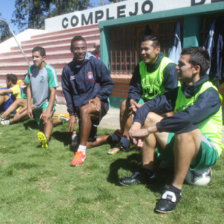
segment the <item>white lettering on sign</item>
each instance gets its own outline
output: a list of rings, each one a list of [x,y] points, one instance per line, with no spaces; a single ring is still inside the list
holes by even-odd
[[[75,11],[75,12],[46,19],[45,22],[45,30],[61,30],[70,28],[96,24],[101,21],[105,21],[133,16],[144,14],[169,10],[187,7],[193,7],[199,5],[210,4],[223,1],[224,3],[224,0],[127,0],[127,1],[111,4],[106,5],[99,7],[89,9],[82,11]]]

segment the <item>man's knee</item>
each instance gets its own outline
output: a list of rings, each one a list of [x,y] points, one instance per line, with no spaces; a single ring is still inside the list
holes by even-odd
[[[201,141],[201,134],[200,130],[196,129],[197,130],[194,130],[190,132],[181,133],[179,134],[175,134],[175,141],[179,142],[188,141],[186,142],[194,141],[198,140]]]
[[[122,101],[120,108],[121,111],[125,111],[126,109],[127,107],[128,109],[128,104],[127,106],[128,102],[126,99]]]
[[[80,113],[81,115],[84,114],[86,115],[87,114],[90,112],[90,108],[89,104],[87,104],[83,106],[80,108]]]
[[[120,109],[121,114],[129,113],[129,115],[131,111],[130,107],[130,103],[128,99],[127,99],[123,101],[122,102],[120,108]]]
[[[155,123],[159,122],[162,118],[161,116],[153,112],[149,112],[146,118],[144,125],[144,126],[148,127],[147,126],[153,123]]]
[[[94,105],[88,104],[85,105],[80,108],[80,115],[82,119],[84,119],[88,117],[94,117],[94,118],[100,114],[100,111],[97,111],[95,107],[92,106]]]
[[[178,134],[175,134],[175,142],[182,143],[180,142],[187,141],[191,141],[192,139],[191,135],[188,133],[182,133]]]

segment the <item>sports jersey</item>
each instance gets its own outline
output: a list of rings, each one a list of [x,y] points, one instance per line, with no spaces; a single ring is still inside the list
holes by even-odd
[[[18,84],[17,84],[10,88],[12,91],[12,95],[17,99],[21,98],[21,95],[22,91]]]
[[[141,77],[141,83],[143,94],[143,98],[146,100],[150,100],[156,97],[161,95],[165,92],[165,88],[163,85],[164,75],[164,71],[168,64],[173,63],[169,58],[165,57],[163,57],[160,62],[158,68],[154,71],[148,71],[148,67],[146,63],[143,61],[142,60],[139,64],[139,68]]]
[[[147,64],[147,70],[143,68],[146,68],[146,64],[142,61],[139,62],[134,71],[131,81],[130,81],[128,97],[130,99],[134,99],[137,103],[142,96],[144,100],[144,101],[151,100],[151,99],[168,91],[177,87],[177,74],[176,65],[167,58],[160,52],[156,61],[152,64]],[[162,90],[159,95],[158,93],[158,89]],[[154,73],[153,78],[149,77],[149,76]],[[147,80],[143,77],[148,76]],[[151,91],[147,92],[147,90],[148,89]],[[161,66],[161,65],[165,65],[166,66]],[[147,82],[143,81],[146,80]]]
[[[50,88],[54,88],[58,87],[57,73],[53,66],[49,65],[50,64],[45,64],[45,66],[41,69],[33,65],[29,67],[27,77],[26,75],[25,82],[32,85],[31,86],[31,91],[33,99],[34,104],[34,108],[41,108],[41,107],[45,102],[49,100],[50,94]]]

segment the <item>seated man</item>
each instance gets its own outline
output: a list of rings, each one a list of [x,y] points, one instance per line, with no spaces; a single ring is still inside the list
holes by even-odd
[[[1,121],[0,123],[3,125],[9,125],[16,122],[20,120],[24,117],[28,115],[27,112],[27,100],[23,98],[19,99],[16,99],[8,108],[1,116]],[[13,118],[12,118],[8,120],[6,118],[15,111],[16,109],[16,113]]]
[[[21,94],[21,98],[16,99],[4,112],[1,116],[1,120],[0,123],[3,125],[9,125],[18,121],[27,115],[27,104],[26,89],[26,85],[23,89],[23,93]],[[16,110],[16,113],[14,117],[9,120],[6,120],[9,115],[15,112]],[[18,80],[17,83],[18,85],[18,82],[23,82],[19,84],[21,85],[20,86],[25,83],[22,80]]]
[[[97,126],[102,118],[108,112],[108,98],[112,92],[113,82],[107,69],[103,62],[87,52],[87,44],[85,39],[80,36],[75,36],[71,41],[71,51],[74,57],[72,61],[64,67],[62,74],[62,87],[67,104],[68,111],[70,115],[69,127],[69,131],[73,132],[73,127],[77,122],[77,117],[79,118],[80,142],[77,141],[77,137],[73,138],[73,142],[80,143],[71,164],[72,166],[81,165],[86,158],[86,150],[88,141],[95,141],[97,129]]]
[[[183,50],[177,68],[179,78],[181,86],[171,91],[144,104],[137,112],[132,126],[129,133],[136,145],[143,148],[142,155],[143,168],[141,172],[135,173],[130,177],[121,179],[121,184],[126,185],[142,182],[152,182],[155,177],[154,170],[154,150],[157,144],[159,148],[160,157],[164,160],[172,161],[174,164],[174,179],[168,190],[163,193],[155,208],[155,212],[167,213],[173,211],[181,198],[182,187],[189,168],[196,170],[206,168],[215,164],[219,157],[223,149],[222,142],[222,118],[221,97],[216,88],[208,79],[206,72],[209,67],[209,57],[207,51],[199,47],[192,47]],[[160,115],[170,111],[174,111],[174,115],[169,117],[163,117]]]
[[[17,83],[17,79],[16,75],[12,74],[7,74],[6,76],[6,80],[7,88],[1,88],[0,91],[0,111],[2,112],[6,110],[15,100],[21,98],[21,95],[22,91],[18,84]],[[0,119],[1,121],[1,116]]]
[[[128,133],[133,121],[133,116],[136,112],[136,111],[143,103],[163,94],[165,92],[177,87],[177,76],[176,65],[160,51],[160,45],[159,41],[157,37],[153,35],[148,35],[143,38],[140,48],[141,60],[135,69],[132,78],[130,82],[129,88],[128,99],[123,101],[121,105],[120,112],[120,133],[117,131],[109,137],[110,142],[119,142],[119,147],[116,147],[108,151],[109,154],[113,154],[115,149],[115,152],[117,152],[121,149],[128,152],[130,143],[129,133]]]

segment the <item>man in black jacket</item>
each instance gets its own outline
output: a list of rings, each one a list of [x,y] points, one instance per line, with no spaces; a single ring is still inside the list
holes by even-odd
[[[105,65],[99,60],[89,53],[87,51],[87,45],[85,39],[80,36],[75,36],[71,41],[71,51],[74,57],[72,61],[64,67],[62,74],[62,85],[63,91],[67,104],[68,111],[70,115],[69,130],[71,132],[73,131],[73,127],[77,122],[77,117],[79,118],[80,140],[79,145],[71,164],[74,166],[82,164],[86,158],[86,146],[88,141],[95,141],[97,126],[102,118],[108,112],[108,98],[112,92],[113,82]],[[77,138],[72,140],[77,142]]]

